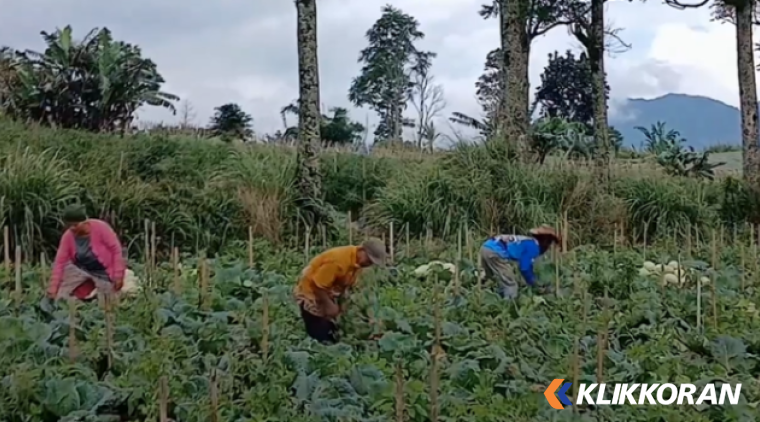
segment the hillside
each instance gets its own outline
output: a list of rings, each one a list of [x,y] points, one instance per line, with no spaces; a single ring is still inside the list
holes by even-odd
[[[643,135],[634,127],[638,126],[649,127],[658,121],[666,122],[668,128],[678,130],[687,141],[689,145],[699,149],[718,144],[740,144],[741,140],[740,119],[740,113],[737,108],[707,97],[681,94],[668,94],[664,96],[650,100],[642,99],[630,99],[621,111],[610,118],[610,124],[617,128],[623,135],[627,145],[639,147],[643,139]]]

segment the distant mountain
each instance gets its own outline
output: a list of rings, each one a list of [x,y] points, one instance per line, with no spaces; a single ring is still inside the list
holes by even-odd
[[[648,128],[658,121],[665,122],[667,128],[677,130],[687,140],[687,144],[695,148],[700,149],[718,144],[741,145],[740,112],[737,108],[707,97],[681,94],[668,94],[661,97],[649,100],[641,99],[629,99],[616,115],[610,118],[610,124],[620,131],[624,138],[626,145],[640,147],[645,138],[635,127],[640,126]]]

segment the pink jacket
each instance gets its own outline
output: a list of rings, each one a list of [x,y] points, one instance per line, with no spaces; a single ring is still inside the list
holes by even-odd
[[[93,253],[105,268],[111,280],[123,280],[126,267],[122,252],[122,247],[116,234],[107,222],[96,219],[89,219],[91,248]],[[51,288],[57,289],[61,282],[66,265],[74,261],[76,253],[75,234],[69,228],[62,236],[56,256],[52,273]]]

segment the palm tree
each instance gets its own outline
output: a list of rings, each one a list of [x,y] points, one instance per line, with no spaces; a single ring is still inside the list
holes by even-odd
[[[297,183],[300,196],[298,203],[309,226],[314,227],[316,223],[325,219],[326,215],[321,204],[321,179],[317,151],[320,141],[320,95],[317,47],[317,9],[316,0],[295,0],[297,12],[297,36],[299,79],[299,120],[298,171]]]
[[[164,80],[158,72],[155,63],[142,57],[139,47],[113,40],[110,30],[94,28],[80,41],[74,41],[72,28],[68,26],[51,33],[41,32],[47,48],[42,52],[28,50],[14,54],[12,59],[13,81],[6,82],[7,91],[3,97],[3,105],[12,117],[37,121],[55,126],[84,129],[97,131],[124,130],[130,125],[136,110],[144,104],[164,107],[176,112],[173,103],[178,97],[159,90]]]

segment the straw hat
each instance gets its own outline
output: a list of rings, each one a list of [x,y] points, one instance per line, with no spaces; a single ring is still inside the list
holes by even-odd
[[[363,242],[362,241],[361,247],[367,254],[372,263],[378,266],[384,267],[386,264],[386,248],[384,242],[377,238],[369,238]]]
[[[530,229],[529,233],[534,236],[548,236],[553,238],[558,244],[561,243],[561,237],[552,227],[545,225],[536,228]]]

